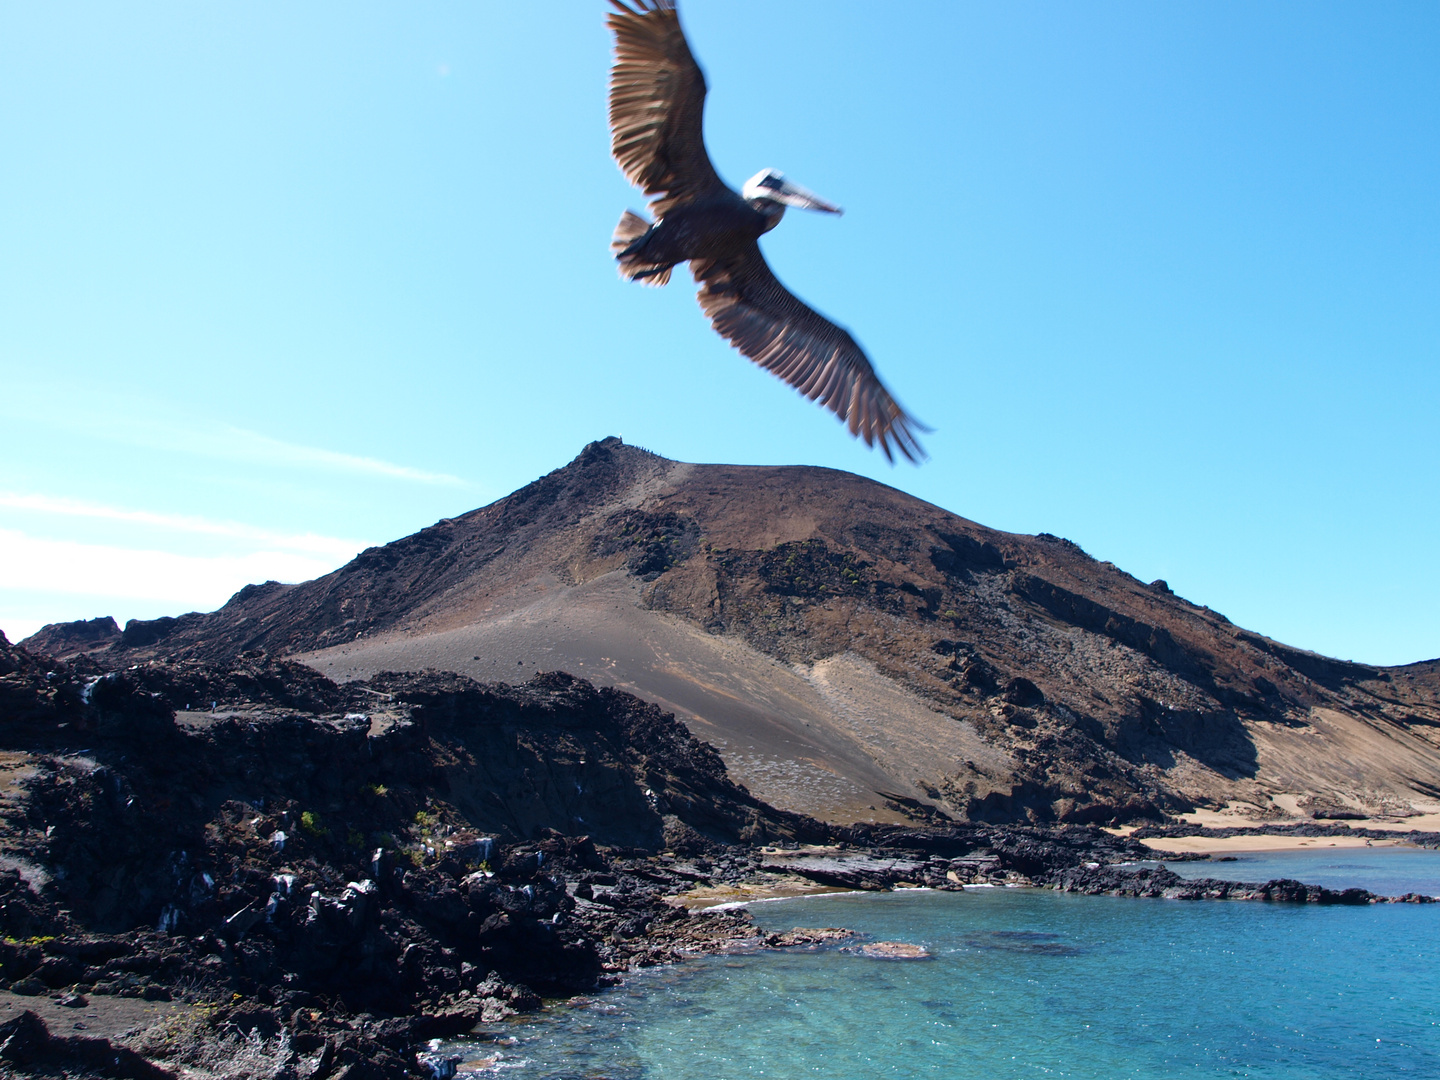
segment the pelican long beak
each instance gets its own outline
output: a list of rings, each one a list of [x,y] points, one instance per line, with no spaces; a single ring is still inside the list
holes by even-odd
[[[808,190],[785,179],[769,196],[789,206],[835,214],[843,214],[842,208],[829,203]]]

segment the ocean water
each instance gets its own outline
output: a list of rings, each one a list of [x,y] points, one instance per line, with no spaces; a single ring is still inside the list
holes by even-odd
[[[1179,875],[1188,878],[1212,877],[1227,880],[1258,882],[1287,878],[1332,888],[1360,887],[1380,895],[1400,895],[1410,891],[1440,897],[1440,850],[1396,847],[1370,848],[1330,848],[1319,846],[1311,850],[1268,852],[1234,853],[1234,861],[1205,860],[1164,864]]]
[[[840,952],[769,952],[710,958],[629,978],[622,987],[519,1023],[492,1026],[485,1041],[450,1045],[466,1058],[462,1072],[551,1080],[578,1078],[713,1080],[750,1077],[1140,1078],[1183,1077],[1349,1078],[1440,1077],[1440,905],[1380,905],[1355,908],[1085,897],[1028,889],[986,889],[944,894],[922,890],[842,895],[752,905],[756,920],[769,929],[837,925],[930,948],[933,960],[886,961]]]

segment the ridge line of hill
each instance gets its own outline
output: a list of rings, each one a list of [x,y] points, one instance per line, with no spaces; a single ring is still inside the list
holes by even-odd
[[[657,701],[718,747],[733,772],[774,805],[835,821],[915,818],[1058,821],[1152,820],[1197,809],[1233,810],[1267,822],[1331,816],[1399,821],[1440,812],[1440,659],[1388,669],[1323,657],[1238,628],[1218,613],[1176,596],[1162,580],[1145,584],[1061,538],[995,531],[871,480],[824,468],[680,464],[610,438],[588,444],[573,461],[498,501],[361,554],[331,575],[297,585],[248,585],[216,612],[131,623],[123,630],[103,620],[46,627],[23,644],[59,656],[103,653],[116,659],[225,660],[255,652],[303,660],[336,679],[367,679],[382,670],[449,669],[489,682],[540,668],[565,670]]]

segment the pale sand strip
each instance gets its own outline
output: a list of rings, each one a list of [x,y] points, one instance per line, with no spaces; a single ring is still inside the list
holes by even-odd
[[[1297,851],[1335,848],[1394,847],[1407,846],[1400,840],[1379,839],[1367,841],[1365,837],[1347,836],[1331,836],[1309,837],[1261,834],[1224,837],[1159,837],[1143,839],[1141,843],[1160,854],[1169,853],[1205,853],[1212,854],[1273,851]]]
[[[853,888],[819,885],[807,879],[789,875],[783,876],[777,875],[768,881],[702,886],[666,898],[668,903],[691,910],[702,910],[740,905],[744,903],[837,893],[855,892]]]
[[[1289,818],[1261,817],[1245,812],[1255,808],[1233,803],[1221,811],[1201,809],[1176,817],[1176,821],[1203,827],[1222,828],[1256,828],[1268,825],[1316,824],[1327,825],[1344,825],[1350,828],[1400,832],[1440,832],[1440,812],[1423,813],[1406,817],[1386,817],[1343,819],[1312,819],[1304,815],[1293,815]]]

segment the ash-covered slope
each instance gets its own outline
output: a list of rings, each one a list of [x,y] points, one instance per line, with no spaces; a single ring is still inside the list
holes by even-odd
[[[249,586],[217,613],[131,624],[107,649],[135,657],[222,658],[255,649],[299,658],[338,679],[435,666],[491,680],[537,669],[561,669],[659,701],[720,749],[733,773],[771,803],[837,820],[935,814],[959,817],[1112,820],[1239,801],[1261,816],[1402,815],[1440,810],[1440,661],[1387,670],[1332,660],[1243,631],[1220,615],[1090,557],[1065,539],[993,531],[868,479],[821,468],[683,465],[609,439],[590,445],[568,466],[487,507],[362,554],[334,574],[305,584]],[[31,642],[59,646],[69,631],[57,626]]]

